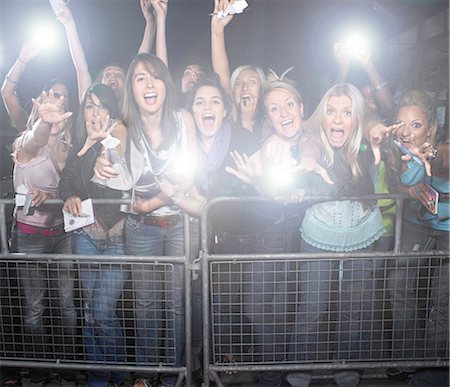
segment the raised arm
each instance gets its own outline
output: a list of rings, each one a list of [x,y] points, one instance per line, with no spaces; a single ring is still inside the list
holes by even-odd
[[[16,93],[17,84],[20,80],[28,62],[38,54],[40,48],[38,42],[34,39],[29,39],[23,46],[17,59],[5,77],[1,90],[3,101],[6,109],[11,119],[11,123],[20,133],[26,129],[28,117],[28,113],[23,108]]]
[[[224,18],[220,19],[218,17],[218,13],[225,10],[234,0],[215,0],[214,5],[214,11],[211,20],[211,50],[213,71],[219,75],[221,84],[227,92],[231,93],[230,74],[230,70],[228,57],[226,49],[224,29],[232,19],[233,15],[228,15]]]
[[[156,15],[156,38],[155,53],[168,67],[168,58],[166,38],[166,19],[168,7],[168,0],[150,0]]]
[[[342,83],[346,82],[351,65],[350,54],[345,46],[345,44],[341,42],[336,42],[333,47],[333,52],[336,62],[338,66],[338,72],[336,77],[335,84]]]
[[[373,88],[373,94],[375,101],[376,105],[383,116],[383,118],[390,118],[392,114],[393,108],[393,97],[388,85],[381,76],[375,66],[371,59],[371,53],[367,51],[363,51],[356,53],[355,58],[359,62],[366,73],[371,85]]]
[[[52,89],[48,93],[44,91],[38,100],[33,100],[34,107],[37,111],[39,119],[36,122],[31,130],[23,133],[20,143],[20,160],[24,162],[28,161],[34,157],[40,149],[48,143],[51,135],[53,125],[58,124],[71,116],[73,112],[64,112],[64,97],[62,96],[57,99],[54,97]]]
[[[89,70],[84,50],[79,37],[77,27],[69,8],[64,2],[61,6],[61,10],[56,15],[58,20],[64,25],[68,41],[70,51],[77,75],[78,93],[79,102],[81,101],[85,92],[89,88],[92,83],[92,79]]]
[[[153,12],[153,8],[150,0],[140,0],[140,5],[142,13],[146,22],[143,38],[139,48],[138,53],[151,53],[154,38],[155,34],[155,18]]]

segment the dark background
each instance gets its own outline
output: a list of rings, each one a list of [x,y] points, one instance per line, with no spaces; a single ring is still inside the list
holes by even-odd
[[[311,111],[334,77],[336,70],[332,55],[332,46],[348,27],[362,26],[369,29],[373,38],[373,60],[394,91],[412,87],[423,87],[436,95],[436,99],[443,107],[448,105],[448,0],[362,0],[356,1],[330,0],[248,0],[249,6],[242,15],[237,15],[227,28],[226,39],[231,68],[247,63],[258,65],[266,72],[270,67],[279,74],[289,67],[296,66],[289,76],[296,80],[306,102],[307,114]],[[60,36],[57,48],[42,52],[30,62],[18,87],[19,95],[25,104],[53,78],[61,78],[67,81],[74,96],[76,81],[63,26],[54,19],[48,0],[0,0],[0,76],[2,80],[18,56],[21,46],[30,36],[35,25],[47,22],[55,25]],[[75,17],[93,78],[105,63],[115,62],[126,66],[137,52],[143,34],[145,22],[140,10],[139,0],[71,0],[69,5]],[[174,74],[189,56],[201,56],[210,62],[210,13],[213,9],[213,0],[170,0],[167,20],[169,65]],[[16,134],[10,125],[2,102],[0,108],[0,128],[1,176],[10,176],[11,166],[8,147]],[[356,81],[362,76],[355,68],[351,77]]]

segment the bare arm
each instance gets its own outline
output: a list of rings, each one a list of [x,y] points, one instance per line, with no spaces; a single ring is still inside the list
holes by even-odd
[[[142,12],[146,22],[144,33],[142,41],[140,45],[138,53],[151,53],[152,48],[153,44],[153,40],[155,35],[155,25],[154,20],[153,9],[150,0],[140,0],[140,4]]]
[[[25,131],[28,118],[28,113],[23,108],[16,93],[17,84],[20,80],[28,62],[38,54],[40,47],[35,40],[31,39],[24,44],[17,59],[6,76],[1,89],[2,98],[6,109],[11,119],[12,125],[20,132]]]
[[[84,50],[79,37],[76,25],[69,7],[65,4],[61,4],[62,10],[56,15],[59,21],[64,25],[68,39],[69,47],[73,62],[77,73],[78,95],[79,101],[81,101],[86,91],[92,83],[92,79],[89,70]]]
[[[228,0],[215,0],[214,7],[214,14],[211,20],[211,50],[213,71],[218,74],[222,85],[227,92],[231,93],[230,74],[230,70],[228,57],[226,49],[224,29],[232,19],[233,15],[229,15],[224,18],[219,19],[217,15],[219,11],[226,9],[229,4],[235,2]]]
[[[155,48],[156,56],[159,57],[168,67],[168,58],[166,38],[166,18],[167,14],[168,0],[151,0],[154,9],[156,14],[156,44]]]
[[[64,112],[64,97],[62,96],[56,100],[51,89],[48,95],[45,91],[41,94],[40,101],[34,99],[33,102],[37,109],[39,118],[31,130],[23,133],[20,145],[19,154],[20,152],[20,160],[24,162],[28,161],[34,157],[40,149],[48,143],[50,138],[53,125],[58,124],[71,116],[73,112]]]

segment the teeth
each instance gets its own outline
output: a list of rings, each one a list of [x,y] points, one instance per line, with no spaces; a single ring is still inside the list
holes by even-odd
[[[203,117],[203,119],[213,119],[216,117],[212,114],[205,114]]]
[[[154,93],[148,93],[144,95],[144,98],[153,98],[157,96],[157,94],[153,92]]]
[[[281,122],[282,127],[283,126],[288,125],[294,122],[293,121],[292,119],[288,119],[290,120],[285,120]]]

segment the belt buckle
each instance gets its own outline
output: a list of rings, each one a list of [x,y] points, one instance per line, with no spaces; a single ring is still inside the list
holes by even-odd
[[[161,228],[166,228],[170,227],[170,222],[167,217],[168,216],[163,216],[158,219],[158,223]]]

